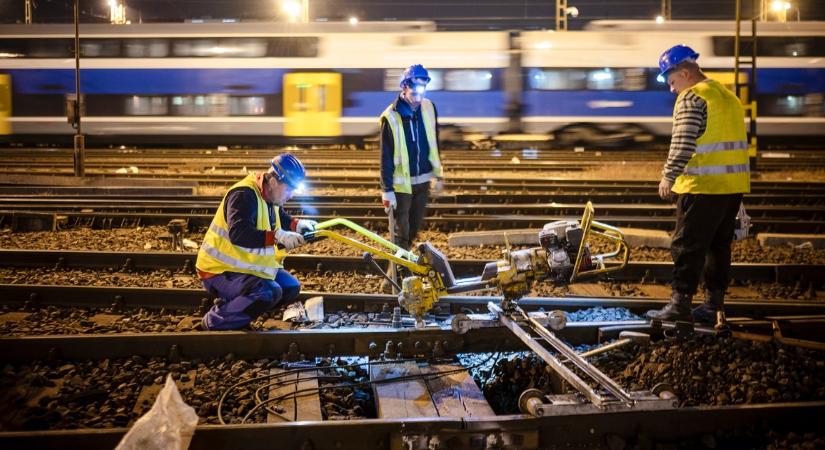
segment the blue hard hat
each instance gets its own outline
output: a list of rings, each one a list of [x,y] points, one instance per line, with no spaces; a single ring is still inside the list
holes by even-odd
[[[666,73],[682,62],[688,59],[694,60],[698,59],[699,54],[689,47],[681,44],[680,45],[676,45],[663,52],[659,59],[659,68],[660,70],[659,77],[664,77]]]
[[[285,184],[294,190],[299,189],[306,176],[305,168],[301,162],[292,153],[283,153],[273,158],[271,162],[272,171],[277,181]]]
[[[429,83],[431,79],[427,70],[423,65],[419,64],[414,64],[405,69],[402,75],[399,83],[402,88],[406,85],[412,84],[412,80],[417,79],[421,79],[425,80],[425,83]]]

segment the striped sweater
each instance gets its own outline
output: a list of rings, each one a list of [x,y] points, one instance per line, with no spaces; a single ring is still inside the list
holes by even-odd
[[[672,132],[672,137],[668,157],[662,172],[662,177],[671,182],[675,182],[676,178],[683,173],[686,165],[696,150],[696,139],[705,132],[707,121],[707,105],[705,101],[693,92],[689,90],[679,101],[676,107]]]

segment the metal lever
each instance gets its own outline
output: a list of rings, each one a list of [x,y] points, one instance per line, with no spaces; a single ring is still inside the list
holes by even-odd
[[[375,260],[372,254],[365,252],[363,256],[364,261],[372,264],[378,272],[390,282],[397,291],[395,292],[401,292],[401,288],[396,281],[391,278],[380,266]]]

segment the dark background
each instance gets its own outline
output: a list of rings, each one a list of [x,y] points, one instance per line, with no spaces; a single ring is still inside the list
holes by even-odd
[[[404,20],[434,20],[440,29],[451,30],[522,29],[555,29],[555,1],[551,0],[419,0],[415,1],[363,0],[310,0],[310,20],[326,19],[330,21],[345,20],[350,16],[357,16],[361,21]],[[127,18],[132,22],[180,22],[193,19],[237,19],[243,21],[261,21],[282,20],[279,0],[123,0],[127,7]],[[579,9],[579,17],[569,19],[569,29],[578,29],[592,19],[651,19],[660,13],[661,0],[568,0],[568,5]],[[735,0],[672,0],[672,19],[677,20],[710,19],[723,20],[734,20]],[[72,23],[72,0],[33,0],[35,5],[33,16],[35,23]],[[795,20],[797,6],[802,20],[825,20],[825,0],[795,0],[788,14],[788,20]],[[81,22],[109,22],[109,11],[106,0],[81,0]],[[24,16],[24,0],[0,0],[0,23],[22,23]],[[744,17],[751,14],[751,0],[742,0]]]

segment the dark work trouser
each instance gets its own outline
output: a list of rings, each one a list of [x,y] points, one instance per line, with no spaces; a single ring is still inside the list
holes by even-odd
[[[674,264],[672,287],[674,291],[691,296],[695,294],[699,283],[700,275],[703,275],[706,289],[710,291],[725,291],[728,285],[731,260],[731,245],[736,224],[736,217],[742,198],[742,194],[711,195],[707,194],[680,194],[677,201],[677,222],[671,245],[671,251]]]
[[[412,193],[408,194],[396,192],[396,197],[397,205],[395,211],[396,231],[395,244],[405,249],[409,250],[417,235],[422,225],[426,215],[426,211],[429,194],[429,182],[412,185]]]
[[[209,330],[224,330],[239,329],[245,327],[260,315],[272,309],[280,302],[289,302],[295,299],[300,291],[300,281],[283,269],[279,269],[274,280],[270,280],[247,274],[232,272],[225,272],[203,280],[204,288],[211,294],[224,299],[223,304],[215,305],[204,315],[204,323]]]

